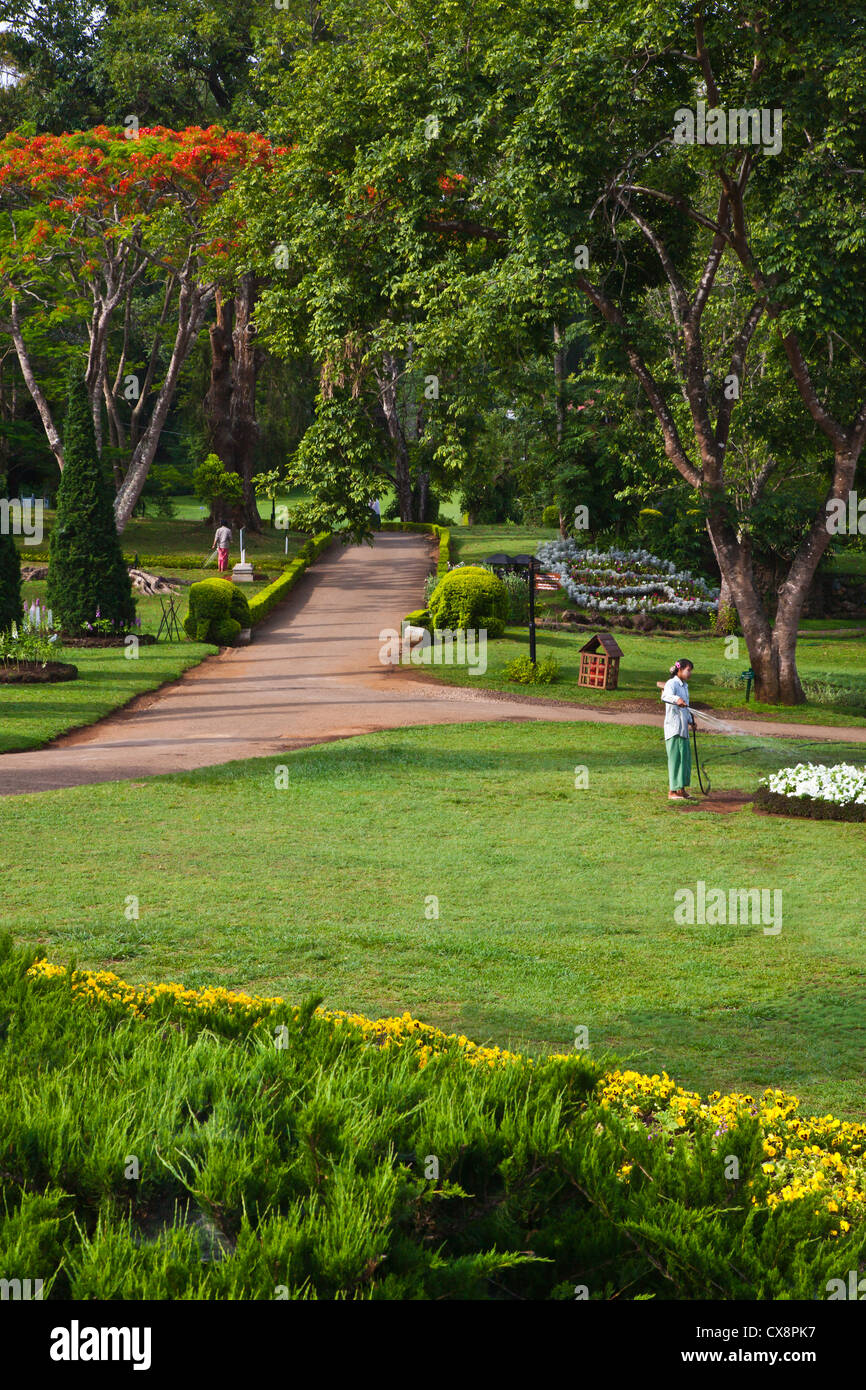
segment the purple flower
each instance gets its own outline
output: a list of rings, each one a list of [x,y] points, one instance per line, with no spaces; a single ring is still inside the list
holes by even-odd
[[[99,606],[96,611],[96,619],[100,619],[101,615],[101,611]]]

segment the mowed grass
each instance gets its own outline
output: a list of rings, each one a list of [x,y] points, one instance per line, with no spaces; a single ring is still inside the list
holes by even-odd
[[[184,635],[180,642],[139,645],[137,658],[128,657],[126,647],[85,648],[57,648],[56,659],[77,665],[80,677],[72,682],[23,685],[0,685],[0,754],[36,748],[70,730],[90,725],[140,694],[151,691],[172,680],[219,649],[211,644],[189,642]],[[163,612],[159,598],[137,595],[136,611],[141,620],[141,633],[157,634]],[[37,600],[46,605],[46,581],[32,581],[21,585],[25,605]],[[181,626],[188,607],[188,590],[182,589],[178,595]],[[250,593],[263,585],[245,586]]]
[[[690,681],[690,700],[711,709],[754,715],[777,722],[862,728],[866,704],[863,710],[811,703],[792,708],[758,703],[753,697],[746,703],[744,682],[738,689],[713,685],[712,676],[724,672],[738,674],[748,668],[748,655],[741,638],[738,658],[726,657],[726,639],[709,634],[690,634],[677,638],[617,631],[613,633],[622,651],[617,688],[613,691],[598,691],[579,685],[580,649],[593,633],[537,629],[537,659],[553,656],[559,664],[559,678],[554,684],[525,686],[509,682],[504,671],[508,663],[529,651],[528,628],[510,627],[503,638],[487,641],[487,671],[482,675],[470,674],[465,665],[419,665],[424,677],[455,684],[609,708],[637,699],[659,701],[660,693],[655,682],[667,679],[671,664],[678,658],[689,657],[696,665]],[[798,643],[798,665],[801,675],[832,673],[839,678],[854,677],[863,687],[866,700],[866,637],[802,637]]]
[[[127,659],[124,648],[64,649],[57,652],[57,659],[71,662],[79,668],[79,678],[73,681],[42,685],[0,685],[0,754],[36,748],[65,732],[94,723],[135,697],[177,678],[186,670],[219,649],[212,645],[184,641],[140,647],[137,659]],[[0,787],[3,774],[0,760]]]
[[[666,1069],[682,1084],[700,1090],[786,1088],[801,1096],[807,1110],[862,1116],[866,1107],[864,1064],[866,934],[861,899],[864,827],[760,817],[747,809],[723,816],[668,803],[663,744],[658,730],[533,722],[406,730],[343,741],[280,756],[165,778],[24,796],[6,803],[0,833],[2,919],[21,942],[38,943],[51,959],[113,970],[133,982],[168,979],[196,987],[211,983],[299,1000],[316,990],[330,1007],[412,1015],[475,1039],[533,1052],[570,1050],[576,1025],[586,1026],[594,1056],[614,1055],[649,1073]],[[700,880],[712,887],[782,889],[783,931],[768,937],[760,924],[676,925],[674,893]],[[754,787],[762,763],[750,754],[719,766],[716,785]],[[575,789],[575,766],[589,768],[589,788]],[[287,789],[274,785],[279,765],[289,767]]]
[[[205,564],[212,552],[212,542],[215,528],[206,521],[207,511],[202,512],[200,505],[180,499],[174,518],[151,516],[132,518],[119,540],[127,563],[132,564],[137,555],[143,568],[156,568],[158,572],[172,574],[188,571],[191,578],[200,579],[216,573],[216,560],[205,569]],[[245,532],[244,542],[247,558],[273,578],[298,552],[309,537],[304,533],[273,528],[269,525],[270,503],[265,511],[261,506],[264,524],[261,533]],[[56,514],[52,511],[44,513],[44,537],[39,547],[19,546],[22,564],[46,564],[48,559],[50,536]],[[238,529],[234,527],[229,559],[230,566],[240,561],[240,538]]]

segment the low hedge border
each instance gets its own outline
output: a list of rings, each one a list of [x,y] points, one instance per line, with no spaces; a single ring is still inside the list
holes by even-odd
[[[323,532],[308,540],[299,553],[276,580],[248,600],[252,627],[268,616],[278,602],[285,598],[305,571],[331,543],[333,536],[331,532]]]
[[[753,807],[757,810],[772,814],[816,820],[828,820],[855,823],[866,823],[866,804],[849,803],[845,805],[807,796],[789,796],[772,792],[767,786],[759,786],[753,801]]]
[[[163,569],[171,573],[173,569],[202,569],[210,552],[177,552],[170,554],[137,554],[138,566],[145,569]],[[247,558],[253,563],[255,568],[272,571],[285,566],[287,562],[282,552],[251,553],[248,549]],[[22,549],[20,553],[22,565],[48,565],[50,556],[46,553],[33,553]],[[124,553],[124,563],[131,568],[136,557],[135,553]]]

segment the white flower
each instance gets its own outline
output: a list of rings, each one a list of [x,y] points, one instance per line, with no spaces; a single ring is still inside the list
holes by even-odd
[[[805,796],[842,805],[853,804],[866,804],[866,769],[843,763],[831,766],[799,763],[794,767],[782,769],[762,780],[772,793],[789,797],[800,797]]]

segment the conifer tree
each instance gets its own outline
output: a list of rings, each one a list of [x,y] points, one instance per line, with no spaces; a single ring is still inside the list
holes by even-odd
[[[89,401],[83,379],[77,375],[70,379],[64,438],[65,463],[58,492],[57,513],[51,537],[47,601],[61,630],[70,634],[79,633],[84,625],[100,619],[109,621],[118,632],[134,623],[135,607],[129,575],[122,554],[113,511],[114,490],[98,456]]]

